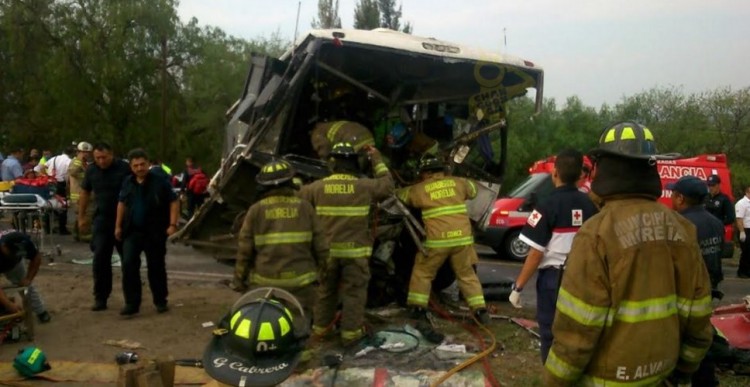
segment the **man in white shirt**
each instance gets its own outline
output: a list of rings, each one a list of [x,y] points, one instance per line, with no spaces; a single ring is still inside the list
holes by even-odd
[[[739,233],[739,237],[741,248],[741,254],[740,261],[737,273],[738,278],[750,278],[750,239],[747,238],[747,234],[750,233],[750,186],[745,188],[745,194],[735,205],[736,223]]]
[[[56,182],[56,194],[67,198],[67,191],[68,169],[71,162],[71,156],[75,154],[75,150],[71,148],[67,148],[64,152],[59,155],[49,158],[46,163],[46,171],[48,175],[55,178]],[[65,209],[57,213],[58,223],[58,231],[60,235],[69,235],[70,233],[67,229],[67,203]]]

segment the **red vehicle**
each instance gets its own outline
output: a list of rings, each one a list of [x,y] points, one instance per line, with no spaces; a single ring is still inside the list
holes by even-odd
[[[529,169],[529,176],[505,197],[496,200],[485,231],[477,236],[477,242],[492,247],[500,257],[523,261],[528,253],[529,247],[519,239],[520,232],[535,204],[549,195],[554,188],[551,177],[555,158],[552,156],[534,163]],[[721,179],[721,191],[733,199],[726,154],[711,154],[673,160],[658,160],[657,164],[663,187],[685,175],[693,175],[704,180],[710,175],[717,174]],[[732,225],[726,225],[725,230],[725,243],[723,251],[723,257],[731,257],[733,253]],[[659,201],[663,204],[671,207],[671,191],[663,188]],[[583,179],[581,191],[588,191],[590,179]]]

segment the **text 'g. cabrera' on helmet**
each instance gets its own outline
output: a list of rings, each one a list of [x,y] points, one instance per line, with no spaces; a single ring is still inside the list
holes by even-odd
[[[398,149],[402,148],[412,140],[413,134],[411,130],[403,123],[396,123],[390,130],[387,136],[387,143],[390,148],[394,149]]]
[[[653,134],[649,128],[636,123],[627,121],[614,124],[605,128],[600,137],[598,146],[589,152],[589,156],[598,157],[608,155],[637,159],[656,160],[674,159],[679,157],[679,154],[674,153],[666,154],[658,154],[655,141]]]
[[[355,149],[351,143],[347,142],[340,142],[335,144],[334,144],[329,155],[330,157],[339,158],[345,158],[356,157],[357,153]]]
[[[256,176],[256,182],[261,185],[266,186],[274,186],[283,184],[293,179],[296,173],[295,169],[286,160],[274,160],[262,166],[259,173]]]
[[[293,372],[300,359],[304,343],[304,337],[295,332],[294,316],[291,310],[277,298],[269,296],[257,298],[254,290],[240,298],[225,317],[221,321],[203,355],[203,367],[210,376],[219,382],[235,386],[274,386],[286,380]],[[278,289],[270,288],[263,288],[263,292],[270,289],[274,293],[278,293]],[[296,307],[301,308],[295,298]]]

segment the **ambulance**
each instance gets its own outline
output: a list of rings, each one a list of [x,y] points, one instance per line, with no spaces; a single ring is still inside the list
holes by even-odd
[[[545,199],[554,189],[551,176],[554,166],[555,157],[553,156],[535,162],[529,169],[529,176],[506,195],[496,201],[485,230],[477,236],[477,242],[492,247],[501,258],[522,261],[528,256],[529,246],[520,240],[520,232],[535,204]],[[692,175],[704,180],[713,174],[721,177],[721,191],[733,201],[730,174],[725,154],[705,154],[693,157],[670,160],[658,160],[657,165],[663,188],[659,202],[671,208],[671,191],[666,189],[666,185],[673,182],[686,175]],[[732,225],[725,225],[725,241],[722,255],[726,258],[733,256]],[[591,181],[587,178],[582,181],[581,191],[589,191]],[[584,173],[591,167],[587,159],[584,164]]]

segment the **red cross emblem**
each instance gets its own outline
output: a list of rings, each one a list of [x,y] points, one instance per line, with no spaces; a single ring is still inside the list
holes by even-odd
[[[582,210],[578,209],[574,209],[573,211],[572,209],[572,225],[575,226],[581,226],[582,224]]]
[[[542,214],[535,210],[534,210],[527,220],[527,223],[533,227],[535,227],[538,223],[542,217]]]

